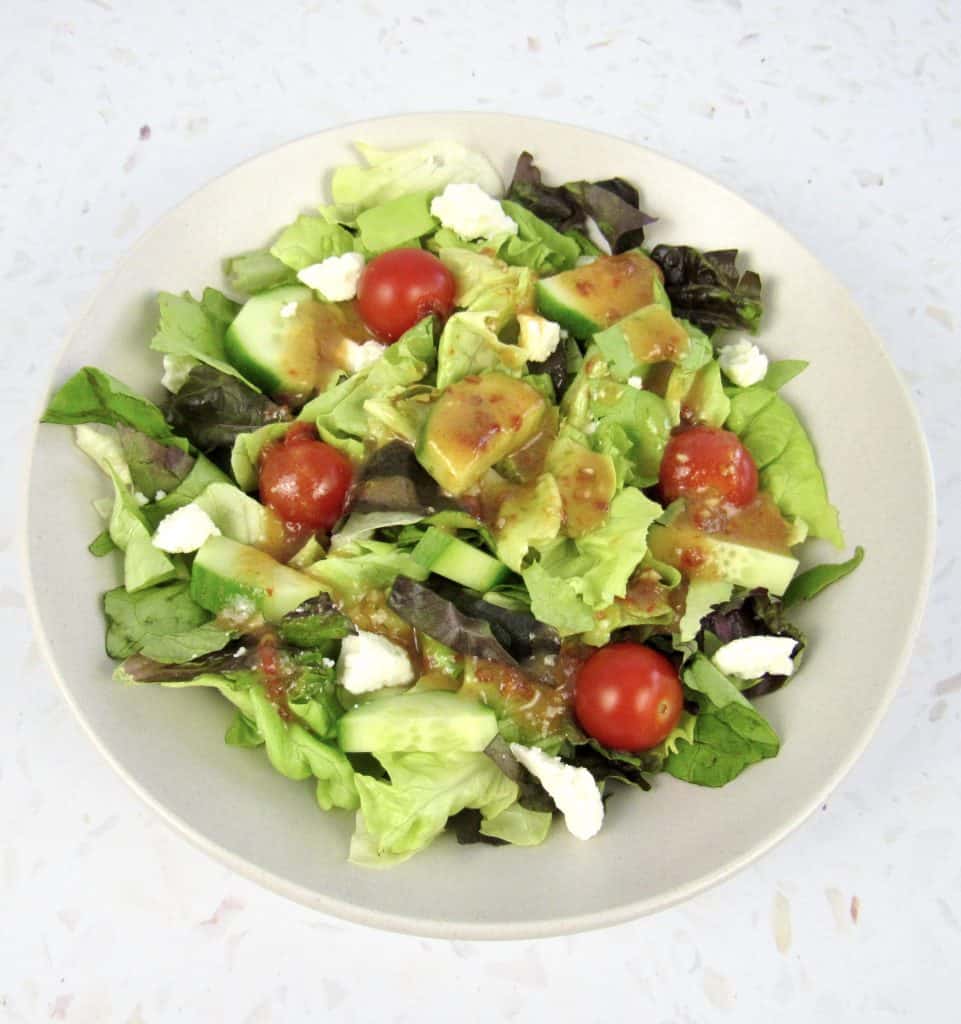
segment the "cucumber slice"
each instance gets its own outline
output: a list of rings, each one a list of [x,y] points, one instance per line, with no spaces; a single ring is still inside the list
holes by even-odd
[[[323,588],[317,581],[276,561],[264,552],[221,535],[207,540],[197,553],[192,567],[190,591],[195,602],[215,614],[227,609],[243,611],[246,604],[252,611],[259,611],[268,622],[276,622],[308,600],[318,595]]]
[[[412,552],[413,559],[428,570],[481,593],[491,589],[504,580],[509,574],[508,568],[495,558],[452,535],[432,526],[427,531]]]
[[[273,289],[254,296],[247,301],[226,331],[224,345],[226,356],[247,378],[271,395],[308,395],[313,388],[316,375],[317,352],[308,322],[306,326],[300,304],[315,304],[312,291],[305,286],[293,285]],[[290,316],[281,314],[291,312]]]
[[[636,310],[658,301],[657,288],[663,278],[660,268],[641,251],[633,250],[616,256],[602,256],[592,263],[538,281],[536,287],[537,310],[544,316],[559,323],[578,339],[585,340]]]
[[[748,589],[762,587],[777,597],[783,594],[798,568],[798,560],[788,555],[725,540],[706,534],[669,525],[654,525],[649,532],[648,543],[652,555],[661,561],[680,569],[691,578],[723,580]]]
[[[450,753],[462,751],[483,751],[497,733],[497,719],[492,710],[474,702],[465,700],[454,693],[438,690],[397,695],[374,700],[352,709],[338,721],[339,746],[346,752],[418,752]]]

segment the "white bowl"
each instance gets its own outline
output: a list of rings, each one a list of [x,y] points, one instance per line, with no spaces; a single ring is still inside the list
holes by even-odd
[[[618,792],[611,801],[604,830],[591,842],[579,842],[557,826],[546,844],[536,849],[460,847],[447,837],[403,866],[382,873],[359,869],[345,861],[354,815],[319,812],[309,784],[293,784],[271,770],[262,754],[227,748],[222,738],[231,710],[216,694],[116,686],[104,651],[100,595],[119,580],[114,558],[95,560],[85,548],[100,526],[89,501],[106,492],[101,474],[74,448],[68,428],[40,427],[28,478],[27,543],[36,630],[64,695],[103,754],[139,795],[190,840],[237,871],[311,907],[369,925],[425,935],[466,939],[534,937],[604,926],[664,908],[732,874],[781,840],[821,803],[862,751],[897,687],[918,625],[931,568],[934,506],[929,460],[916,413],[881,343],[841,285],[789,234],[745,200],[685,166],[629,142],[579,128],[516,116],[446,113],[394,117],[350,125],[295,141],[245,163],[196,192],[145,235],[104,284],[65,348],[52,388],[84,364],[98,365],[143,392],[159,398],[159,356],[146,349],[154,321],[153,293],[222,285],[221,258],[263,245],[300,212],[324,201],[326,178],[334,166],[354,159],[353,139],[394,148],[440,137],[456,138],[488,154],[508,181],[517,153],[529,148],[551,181],[623,175],[640,185],[645,209],[660,216],[648,240],[741,249],[765,281],[766,311],[761,343],[770,356],[808,359],[812,366],[786,390],[814,436],[850,544],[863,543],[868,554],[860,570],[796,615],[812,642],[798,680],[759,704],[784,741],[778,757],[755,766],[723,790],[703,789],[658,776],[652,793]],[[839,557],[824,546],[810,557]]]

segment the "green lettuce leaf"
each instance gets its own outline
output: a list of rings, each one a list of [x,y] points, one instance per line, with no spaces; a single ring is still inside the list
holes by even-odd
[[[127,464],[134,489],[152,498],[159,490],[169,493],[177,488],[189,474],[195,463],[195,458],[177,446],[162,444],[143,433],[121,424],[116,428],[123,456]]]
[[[468,807],[479,809],[488,820],[495,818],[517,800],[518,788],[484,753],[430,754],[426,753],[377,754],[390,777],[389,783],[362,775],[355,778],[366,829],[379,855],[408,854],[424,849],[443,831],[449,817]]]
[[[721,428],[730,413],[730,401],[725,391],[719,364],[714,360],[698,370],[693,371],[678,367],[673,370],[668,380],[664,398],[673,424],[678,425],[682,419]]]
[[[518,346],[502,344],[488,325],[486,314],[474,312],[459,312],[450,317],[442,332],[438,346],[437,365],[437,387],[442,389],[467,376],[496,370],[518,378],[526,367],[526,354]]]
[[[502,183],[495,169],[485,156],[453,141],[438,140],[403,149],[385,151],[358,141],[355,146],[368,166],[347,165],[336,168],[331,179],[331,193],[334,204],[338,207],[337,215],[347,222],[360,211],[395,198],[417,192],[439,193],[450,183],[474,183],[493,196],[501,193]]]
[[[719,787],[728,783],[750,765],[763,759],[776,756],[779,748],[779,739],[771,727],[729,679],[720,672],[703,655],[697,655],[683,673],[684,685],[697,701],[699,709],[695,723],[692,742],[681,740],[664,763],[664,769],[677,778],[699,785]]]
[[[104,594],[104,610],[108,625],[106,640],[107,653],[111,658],[122,659],[138,653],[157,662],[176,663],[187,661],[222,649],[230,640],[231,634],[215,626],[209,613],[194,602],[189,593],[189,582],[176,581],[129,594],[122,586]]]
[[[388,542],[361,539],[339,545],[325,557],[305,569],[306,573],[320,582],[329,593],[342,603],[357,601],[370,591],[388,589],[399,575],[418,580],[424,580],[429,574],[409,553]]]
[[[259,250],[240,254],[224,261],[224,272],[230,286],[240,294],[253,295],[266,290],[295,282],[296,276],[290,266],[280,260],[268,250]]]
[[[388,348],[385,354],[369,367],[347,378],[307,403],[297,417],[315,423],[325,440],[334,444],[353,439],[359,442],[367,436],[369,428],[368,416],[364,406],[366,401],[380,397],[394,389],[408,387],[421,381],[433,370],[436,362],[436,345],[434,337],[434,317],[426,317]]]
[[[435,230],[439,223],[431,214],[429,208],[431,192],[421,192],[395,198],[361,212],[356,219],[360,242],[364,251],[374,254],[400,247]]]
[[[731,408],[725,426],[740,436],[758,465],[761,488],[771,494],[784,516],[800,518],[807,523],[810,535],[828,540],[840,549],[844,543],[837,510],[828,500],[827,489],[812,443],[792,408],[777,394],[760,385],[744,389],[732,389]]]
[[[519,309],[533,306],[534,275],[527,267],[513,267],[487,254],[460,247],[441,247],[437,255],[454,276],[456,285],[455,300],[457,307],[471,312],[487,314],[487,325],[496,332],[502,329],[517,313]]]
[[[52,396],[41,422],[72,425],[96,423],[112,426],[123,424],[159,441],[178,444],[186,450],[188,442],[175,437],[162,412],[156,405],[134,392],[121,382],[100,370],[92,367],[83,367]]]
[[[176,575],[177,570],[173,561],[163,552],[153,546],[148,522],[130,490],[112,469],[108,469],[114,488],[114,502],[109,521],[108,531],[111,539],[118,549],[124,552],[124,586],[128,592],[134,593],[170,579]]]
[[[563,637],[593,629],[596,613],[602,613],[626,594],[628,581],[646,554],[648,528],[662,512],[661,507],[634,488],[626,488],[612,500],[608,518],[602,526],[575,540],[558,540],[546,547],[539,561],[524,569],[521,574],[531,596],[531,607],[534,614],[541,621],[555,627]]]
[[[782,604],[784,608],[813,598],[827,587],[853,572],[862,563],[864,556],[864,548],[858,546],[851,558],[841,563],[815,566],[798,575],[789,585],[782,599]]]
[[[230,469],[236,483],[243,490],[249,492],[257,490],[259,479],[258,465],[261,454],[268,445],[284,438],[290,425],[286,422],[268,424],[255,430],[238,434],[233,443],[230,458]]]
[[[529,810],[518,803],[514,803],[493,817],[482,818],[479,830],[482,835],[497,839],[517,846],[536,846],[544,842],[548,836],[553,818],[552,812]]]
[[[212,484],[218,483],[231,485],[231,481],[214,463],[203,455],[199,455],[188,474],[180,484],[163,498],[154,501],[144,507],[142,511],[151,529],[155,528],[164,517],[179,508],[193,501]]]
[[[809,366],[809,362],[802,360],[781,360],[770,363],[766,374],[760,384],[771,391],[778,391],[802,372]]]
[[[224,337],[226,329],[240,308],[239,304],[233,302],[214,289],[206,288],[199,303],[188,293],[179,296],[161,291],[158,297],[160,316],[158,328],[150,343],[151,349],[165,354],[180,357],[189,357],[220,372],[236,378],[254,391],[259,390],[240,373],[227,359],[224,348]]]
[[[498,250],[498,256],[509,264],[527,266],[542,274],[557,273],[574,267],[580,254],[580,247],[575,240],[564,235],[520,204],[504,199],[501,204],[504,210],[518,225],[518,234],[508,236]]]
[[[293,223],[283,230],[270,249],[270,255],[295,272],[333,256],[343,255],[354,250],[354,237],[339,224],[331,223],[320,217],[301,215]]]
[[[729,600],[733,591],[733,584],[726,581],[694,578],[689,583],[685,599],[684,613],[679,624],[678,639],[683,643],[694,639],[700,631],[701,621],[715,607]]]
[[[316,800],[324,811],[334,808],[355,809],[359,804],[353,770],[346,756],[336,747],[323,742],[297,722],[286,722],[251,671],[220,675],[207,674],[188,680],[160,683],[171,689],[206,687],[216,689],[246,717],[249,728],[245,734],[246,745],[252,745],[255,731],[262,739],[270,763],[281,774],[293,780],[316,779]]]

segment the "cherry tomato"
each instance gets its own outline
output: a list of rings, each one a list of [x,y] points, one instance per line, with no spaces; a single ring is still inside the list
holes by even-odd
[[[425,316],[433,313],[445,319],[452,312],[456,287],[453,275],[438,258],[425,251],[417,249],[396,249],[376,257],[367,264],[358,283],[357,298],[359,312],[366,326],[385,342],[393,342]]]
[[[350,461],[334,447],[318,440],[314,429],[307,423],[297,423],[292,426],[283,442],[266,449],[259,466],[259,485],[261,500],[285,521],[314,529],[330,529],[341,516],[353,473]]]
[[[683,693],[677,671],[666,657],[644,645],[622,641],[601,648],[584,663],[577,676],[574,697],[576,715],[581,725],[594,739],[611,748],[635,752],[650,749],[662,741],[677,724],[683,707]]]
[[[757,467],[751,455],[736,435],[728,431],[701,425],[684,430],[672,436],[666,447],[660,468],[659,481],[662,495],[669,503],[680,497],[713,492],[734,506],[741,507],[749,504],[755,499],[758,489],[758,474]]]

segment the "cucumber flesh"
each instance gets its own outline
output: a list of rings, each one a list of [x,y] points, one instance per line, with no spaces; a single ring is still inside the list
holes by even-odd
[[[504,580],[509,574],[508,568],[495,558],[464,541],[435,527],[430,527],[411,553],[414,560],[430,571],[481,593],[491,589]]]
[[[462,751],[483,751],[497,733],[497,718],[492,710],[478,703],[464,700],[455,693],[438,690],[413,692],[370,701],[352,709],[338,721],[339,746],[346,752],[417,752],[450,753]]]
[[[207,540],[197,553],[192,567],[190,590],[194,601],[213,613],[234,609],[238,614],[260,612],[267,622],[278,622],[287,614],[322,591],[321,585],[309,577],[278,562],[262,551],[222,536],[216,536]]]

